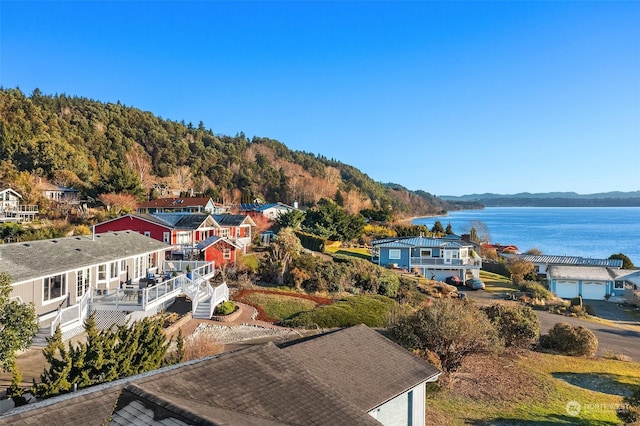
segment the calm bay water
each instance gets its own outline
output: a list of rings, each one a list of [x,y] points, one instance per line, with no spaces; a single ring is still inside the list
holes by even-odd
[[[577,256],[597,258],[606,258],[615,253],[622,253],[628,256],[636,266],[640,266],[640,207],[598,208],[546,208],[493,207],[480,210],[469,210],[452,212],[447,216],[430,217],[414,219],[412,223],[428,225],[429,230],[438,219],[446,227],[449,222],[456,234],[468,233],[473,225],[478,230],[484,224],[492,243],[516,245],[522,253],[532,248],[537,248],[544,254]]]

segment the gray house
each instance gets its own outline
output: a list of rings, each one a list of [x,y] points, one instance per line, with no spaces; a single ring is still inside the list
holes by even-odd
[[[164,424],[171,425],[239,425],[245,426],[312,425],[352,426],[357,425],[425,425],[425,382],[438,380],[440,371],[364,325],[360,325],[292,343],[279,347],[270,343],[176,365],[13,409],[0,416],[0,424],[46,424],[55,419],[55,424],[120,425]]]
[[[6,244],[0,245],[0,271],[8,274],[11,278],[12,285],[11,299],[24,303],[34,303],[41,327],[50,326],[52,332],[59,324],[66,338],[82,330],[82,323],[91,311],[98,311],[98,324],[107,327],[114,323],[124,323],[128,317],[133,319],[157,313],[183,293],[195,298],[194,311],[199,303],[207,308],[207,312],[222,300],[228,299],[228,288],[212,289],[207,281],[216,272],[212,262],[190,262],[177,263],[182,273],[188,263],[193,270],[191,278],[177,271],[175,263],[165,261],[165,254],[170,247],[166,244],[132,231],[117,232]],[[208,299],[203,295],[196,297],[202,291],[207,291]]]

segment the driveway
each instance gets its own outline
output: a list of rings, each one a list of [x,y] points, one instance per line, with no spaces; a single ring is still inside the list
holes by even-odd
[[[605,301],[595,301],[589,300],[584,302],[584,304],[589,305],[593,308],[597,317],[608,320],[620,325],[640,326],[640,312],[635,312],[633,308],[621,306],[618,303]]]
[[[556,323],[565,322],[575,326],[581,325],[592,331],[598,339],[599,344],[596,356],[602,356],[608,354],[618,354],[626,356],[633,361],[640,362],[640,322],[636,314],[619,308],[615,302],[595,301],[588,301],[588,304],[593,306],[599,317],[606,321],[591,320],[554,314],[546,311],[534,310],[540,320],[540,329],[543,334],[547,333]],[[516,304],[520,302],[504,300],[504,292],[466,291],[467,297],[482,305],[497,303]]]

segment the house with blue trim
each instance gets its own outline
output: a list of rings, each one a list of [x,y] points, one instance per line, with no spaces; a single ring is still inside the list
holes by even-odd
[[[547,278],[549,285],[549,289],[559,297],[568,299],[580,296],[586,300],[606,300],[621,301],[628,297],[630,288],[633,295],[633,277],[637,276],[637,271],[620,269],[615,267],[599,266],[555,265],[550,265],[547,270]]]
[[[444,281],[447,276],[457,276],[464,280],[479,277],[479,272],[482,266],[482,259],[475,253],[473,244],[464,241],[455,235],[442,238],[429,238],[424,236],[391,238],[383,239],[372,242],[372,261],[381,266],[392,268],[397,268],[420,273],[424,276],[435,280]]]

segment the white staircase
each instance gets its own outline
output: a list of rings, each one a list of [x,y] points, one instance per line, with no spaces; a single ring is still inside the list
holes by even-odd
[[[194,304],[195,308],[192,313],[193,318],[204,319],[210,319],[212,315],[213,309],[212,305],[211,307],[212,297],[204,291],[197,295],[200,298],[196,304]]]

